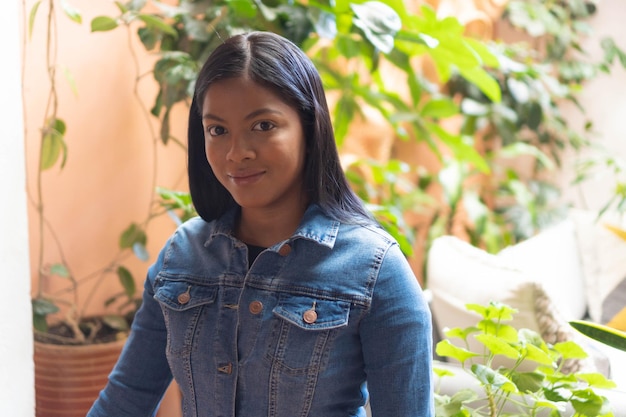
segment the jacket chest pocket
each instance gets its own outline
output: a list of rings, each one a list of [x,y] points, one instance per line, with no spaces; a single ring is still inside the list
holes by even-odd
[[[296,375],[301,374],[317,374],[325,365],[335,334],[340,329],[347,326],[350,309],[350,302],[333,300],[321,300],[306,296],[284,295],[273,310],[274,318],[272,328],[272,333],[269,339],[267,357],[271,362],[272,368],[283,373]]]
[[[179,356],[189,356],[195,345],[194,341],[202,331],[209,319],[207,310],[215,303],[217,296],[217,287],[201,285],[182,280],[159,279],[156,286],[154,298],[160,303],[167,329],[167,349],[168,355]]]

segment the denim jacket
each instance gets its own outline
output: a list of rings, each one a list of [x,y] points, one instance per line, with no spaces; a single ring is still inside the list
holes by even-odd
[[[369,398],[373,417],[429,417],[434,416],[431,367],[432,349],[430,312],[413,273],[395,241],[381,229],[373,226],[340,224],[324,215],[319,207],[312,205],[307,210],[301,224],[292,237],[263,251],[248,268],[247,245],[233,237],[235,213],[228,213],[219,220],[208,223],[199,218],[186,221],[171,237],[148,272],[142,305],[135,318],[129,339],[106,385],[87,417],[152,417],[173,375],[184,397],[182,407],[184,417],[334,417],[365,416],[364,405]]]

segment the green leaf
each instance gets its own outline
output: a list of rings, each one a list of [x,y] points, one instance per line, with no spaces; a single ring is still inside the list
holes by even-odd
[[[50,266],[50,273],[51,275],[55,275],[64,278],[68,278],[70,275],[69,271],[65,265],[60,263],[57,263]]]
[[[438,417],[462,417],[468,415],[464,407],[465,403],[471,402],[477,400],[477,395],[472,389],[463,389],[458,391],[451,397],[439,395],[435,395],[435,415]]]
[[[583,359],[589,356],[575,341],[568,340],[568,341],[556,343],[553,348],[562,355],[563,359]]]
[[[75,96],[78,96],[78,91],[77,89],[75,80],[69,68],[65,68],[64,67],[63,72],[64,77],[70,86],[71,89]]]
[[[32,307],[34,314],[44,316],[55,313],[59,311],[59,307],[49,300],[42,298],[37,298],[32,300]]]
[[[544,365],[553,366],[554,362],[550,355],[547,352],[532,344],[526,344],[525,346],[526,354],[525,359],[531,360]]]
[[[91,32],[105,31],[109,31],[114,29],[118,27],[118,23],[116,19],[106,16],[98,16],[91,20]]]
[[[124,295],[124,293],[118,293],[114,295],[105,300],[104,305],[106,307],[110,306],[112,304],[120,297]]]
[[[439,377],[453,376],[456,374],[455,373],[447,369],[439,368],[435,367],[433,367],[433,372]]]
[[[608,379],[603,375],[599,373],[577,373],[576,377],[584,381],[591,386],[595,388],[604,389],[611,389],[617,387],[617,384],[613,381]]]
[[[128,323],[122,316],[116,315],[106,315],[101,318],[105,324],[111,328],[118,331],[128,331],[129,327]]]
[[[486,334],[492,335],[504,341],[511,343],[517,343],[519,339],[517,330],[512,326],[498,322],[494,322],[493,319],[481,320],[477,326]]]
[[[82,17],[79,11],[76,9],[66,1],[62,0],[61,2],[62,8],[65,14],[73,21],[79,24],[83,23],[82,22]]]
[[[476,39],[466,37],[464,40],[467,45],[477,54],[482,62],[483,66],[494,68],[498,68],[500,65],[497,57],[494,55],[486,44]]]
[[[227,3],[234,13],[244,18],[253,18],[256,16],[257,10],[255,6],[254,2],[247,0],[226,0],[226,4]]]
[[[116,3],[122,12],[123,13],[128,10],[135,11],[137,12],[143,9],[147,2],[147,0],[130,0],[124,5],[119,2],[116,1]],[[159,3],[160,6],[160,2],[156,2]]]
[[[610,405],[606,397],[598,395],[591,389],[587,388],[582,390],[577,390],[572,393],[576,396],[570,400],[571,403],[576,412],[584,416],[603,416],[610,412]]]
[[[122,236],[121,234],[119,245],[121,249],[129,249],[133,247],[135,243],[139,243],[145,246],[147,239],[147,237],[145,233],[138,224],[132,223],[127,229],[123,231]]]
[[[540,334],[533,330],[523,328],[518,331],[518,339],[524,343],[531,344],[539,348],[543,349],[547,349],[545,343]]]
[[[357,111],[357,105],[352,96],[347,95],[343,95],[339,100],[335,108],[334,116],[335,134],[338,146],[341,146],[349,128],[350,122]]]
[[[47,323],[45,315],[33,314],[33,327],[38,331],[43,332],[47,332],[49,327]]]
[[[40,168],[43,171],[53,167],[62,155],[63,157],[61,164],[61,168],[63,168],[65,164],[67,156],[67,146],[64,140],[64,136],[66,129],[65,123],[60,119],[54,119],[49,121],[46,127],[42,138]]]
[[[128,298],[132,298],[135,294],[136,290],[135,282],[130,271],[123,266],[119,266],[117,270],[117,274],[120,282]]]
[[[473,311],[477,313],[481,316],[486,320],[493,320],[499,322],[512,320],[513,316],[519,310],[517,310],[499,302],[490,302],[487,306],[479,305],[481,304],[470,303],[466,304],[466,309],[469,311]],[[483,328],[487,328],[484,325]]]
[[[487,334],[480,334],[475,336],[475,338],[491,351],[495,355],[502,355],[509,358],[516,360],[520,357],[520,352],[508,343],[501,339],[493,335]]]
[[[29,39],[33,38],[32,37],[32,32],[34,28],[34,24],[37,12],[39,7],[41,3],[41,1],[36,1],[38,2],[35,2],[31,9],[29,14],[28,27],[28,31]]]
[[[47,319],[46,318],[48,314],[52,314],[58,312],[59,308],[52,302],[46,299],[38,298],[31,301],[32,306],[33,318],[33,327],[37,330],[45,333],[48,329]]]
[[[468,336],[472,333],[479,332],[477,331],[481,330],[476,327],[472,327],[462,328],[464,329],[457,327],[454,328],[445,330],[445,333],[446,337],[457,337],[463,340],[466,340]]]
[[[426,123],[428,129],[440,139],[450,150],[454,154],[457,164],[466,163],[470,164],[483,173],[489,173],[490,171],[489,165],[472,144],[464,139],[468,138],[460,135],[455,135],[447,131],[441,126],[435,123]]]
[[[511,379],[515,384],[520,392],[537,392],[542,389],[545,378],[544,374],[537,372],[511,372]]]
[[[353,22],[355,26],[362,30],[367,40],[377,49],[385,53],[390,53],[394,46],[394,35],[401,29],[402,25],[401,19],[394,9],[383,3],[378,1],[368,1],[361,4],[350,3],[350,8],[354,11],[355,15]]]
[[[538,160],[544,167],[550,170],[554,169],[555,165],[551,158],[535,146],[527,143],[518,141],[505,146],[500,150],[499,155],[506,158],[513,158],[525,155],[531,156]]]
[[[467,360],[473,357],[478,356],[478,354],[456,346],[452,344],[449,340],[445,339],[436,344],[436,353],[440,356],[444,356],[453,358],[463,363]]]
[[[604,325],[592,322],[578,320],[576,321],[570,321],[569,324],[583,334],[591,338],[614,348],[626,351],[626,333],[620,331]]]
[[[480,382],[484,385],[490,386],[494,389],[500,390],[511,393],[517,392],[517,388],[513,382],[510,379],[496,371],[482,364],[474,364],[470,367],[472,372]]]
[[[459,110],[456,104],[449,98],[442,98],[436,99],[428,100],[422,108],[420,113],[422,117],[430,117],[434,118],[439,119],[450,117],[459,113]]]
[[[176,38],[178,37],[178,34],[174,28],[159,17],[157,16],[146,14],[138,14],[138,19],[144,22],[149,27],[155,28]]]
[[[492,102],[497,103],[501,102],[501,90],[497,81],[481,67],[475,67],[473,68],[459,68],[459,71],[462,76],[481,90]]]

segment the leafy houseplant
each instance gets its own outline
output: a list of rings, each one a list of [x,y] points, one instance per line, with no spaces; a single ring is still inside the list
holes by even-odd
[[[575,416],[611,416],[610,405],[605,397],[599,394],[595,390],[615,387],[615,383],[605,378],[602,374],[577,372],[565,374],[562,369],[566,361],[588,356],[573,340],[549,345],[536,332],[526,329],[516,329],[505,322],[511,320],[516,310],[500,303],[491,303],[486,306],[467,304],[467,309],[478,314],[479,320],[476,326],[450,329],[446,333],[447,338],[438,343],[436,349],[437,354],[457,360],[461,363],[464,372],[468,373],[480,389],[463,389],[451,395],[436,394],[436,417],[485,416],[534,416],[546,411],[551,416],[561,416],[567,407],[573,410]],[[495,356],[504,356],[512,362],[510,367],[494,367]],[[470,337],[479,342],[480,349],[471,350],[468,343]],[[444,378],[452,373],[448,370],[434,369],[438,376]],[[523,364],[525,369],[532,364],[530,370],[519,370]]]
[[[66,140],[67,124],[59,115],[59,102],[57,82],[58,65],[56,61],[57,38],[56,1],[48,0],[42,3],[47,4],[45,50],[49,86],[47,105],[41,130],[39,148],[39,164],[37,172],[35,196],[39,234],[37,261],[38,284],[37,291],[32,300],[33,314],[33,323],[36,340],[47,343],[73,345],[88,344],[116,340],[128,332],[130,320],[138,304],[135,292],[135,283],[128,269],[121,264],[126,251],[134,246],[137,253],[141,254],[146,239],[140,230],[132,226],[123,233],[120,239],[120,253],[115,256],[114,260],[91,276],[80,279],[73,274],[53,226],[46,217],[47,204],[43,198],[44,174],[53,168],[63,169],[68,157],[68,145]],[[89,298],[81,303],[79,299],[78,289],[82,281],[98,277],[102,280],[104,276],[112,273],[117,275],[122,287],[120,292],[111,296],[106,304],[120,303],[119,313],[86,318],[82,309],[89,304]],[[44,263],[46,248],[44,244],[44,235],[47,231],[54,237],[61,261],[49,265]],[[61,2],[62,13],[75,23],[82,24],[81,13],[66,2]],[[54,293],[44,293],[45,281],[55,279],[67,281],[66,288]],[[28,35],[32,34],[42,1],[36,1],[28,14]],[[50,315],[57,316],[62,314],[62,318],[49,325],[48,320]],[[66,73],[66,77],[74,89],[72,76]]]
[[[595,31],[589,21],[603,4],[586,0],[557,1],[529,0],[509,0],[501,22],[502,26],[514,29],[517,37],[522,33],[523,41],[493,43],[490,47],[502,65],[489,71],[499,82],[502,92],[502,102],[495,103],[461,79],[453,78],[450,84],[451,92],[461,96],[461,110],[464,117],[462,130],[467,134],[480,136],[492,174],[480,183],[481,187],[465,188],[460,199],[466,202],[465,207],[487,207],[480,210],[468,210],[469,225],[467,232],[473,244],[483,245],[491,252],[497,252],[507,245],[532,236],[535,232],[563,215],[565,207],[559,200],[560,191],[554,185],[550,171],[560,167],[562,154],[567,148],[578,151],[591,145],[594,125],[585,113],[586,103],[579,101],[579,95],[587,82],[609,72],[611,64],[616,60],[626,66],[626,54],[617,47],[613,39],[605,38],[600,41],[604,56],[597,60],[591,58],[584,41]],[[561,113],[563,103],[571,103],[580,111],[581,119],[585,122],[583,131],[572,128],[573,123]],[[507,162],[525,154],[532,161],[528,169],[521,169]],[[583,181],[588,175],[580,169],[577,182]],[[597,162],[592,166],[604,169],[608,164]]]
[[[83,417],[103,386],[124,344],[134,312],[139,304],[134,280],[124,262],[132,252],[141,259],[146,257],[145,251],[146,235],[143,231],[150,217],[140,225],[134,223],[122,232],[119,242],[119,250],[107,264],[86,276],[79,277],[72,272],[70,259],[60,243],[59,233],[48,217],[52,202],[45,199],[45,184],[54,168],[62,171],[68,158],[69,148],[66,133],[72,128],[60,115],[58,76],[61,72],[57,61],[58,31],[57,14],[79,24],[83,23],[81,13],[65,1],[45,0],[34,2],[29,12],[23,14],[28,17],[26,38],[30,39],[34,31],[42,29],[45,34],[43,48],[45,56],[48,87],[46,105],[38,139],[35,187],[29,194],[36,210],[36,221],[39,237],[35,260],[37,280],[34,286],[35,291],[32,297],[34,344],[36,411],[38,417]],[[106,314],[86,316],[85,311],[98,287],[112,275],[118,278],[121,288],[109,296],[105,303]],[[52,250],[45,242],[52,242],[60,259],[50,263],[45,259]],[[82,285],[89,281],[96,281],[85,298],[81,298]],[[38,18],[46,7],[45,25],[38,26]],[[75,87],[71,74],[64,72],[73,91]]]
[[[617,58],[625,62],[624,55],[610,38],[602,41],[607,55],[599,63],[587,63],[581,40],[591,31],[587,21],[595,12],[595,3],[584,0],[562,2],[510,1],[503,19],[530,37],[531,43],[484,42],[463,35],[463,26],[453,17],[441,18],[429,7],[409,11],[407,3],[395,0],[370,1],[306,2],[279,0],[234,1],[180,0],[169,2],[138,0],[115,3],[119,10],[118,16],[100,16],[91,21],[92,31],[107,31],[122,27],[135,31],[146,50],[158,53],[152,73],[160,88],[150,111],[159,119],[161,142],[183,142],[171,135],[172,109],[180,103],[188,104],[196,72],[212,48],[229,35],[246,30],[269,30],[286,36],[307,51],[315,63],[331,96],[337,98],[332,109],[339,150],[353,134],[352,127],[367,118],[364,107],[378,112],[398,141],[421,141],[441,164],[436,168],[411,165],[401,152],[392,147],[389,160],[362,159],[345,167],[355,189],[410,257],[416,239],[425,239],[424,249],[437,236],[451,232],[459,222],[472,243],[494,252],[533,233],[562,214],[562,206],[555,204],[560,192],[546,179],[545,170],[559,166],[560,151],[568,147],[581,148],[590,140],[573,130],[558,109],[561,102],[572,101],[584,111],[576,96],[585,81],[608,71],[609,64]],[[534,162],[531,174],[503,161],[529,156]],[[437,72],[436,78],[428,77],[418,63],[424,57]],[[460,131],[444,128],[441,122],[457,118],[462,120]],[[406,214],[425,219],[417,225],[405,222]],[[389,81],[406,80],[400,89]],[[385,72],[391,66],[396,72]]]

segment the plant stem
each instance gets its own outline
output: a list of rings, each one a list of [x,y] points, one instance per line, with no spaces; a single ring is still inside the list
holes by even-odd
[[[148,205],[148,212],[145,218],[141,223],[141,228],[145,231],[154,217],[153,208],[156,204],[155,198],[158,170],[158,137],[153,125],[150,113],[142,99],[139,93],[139,83],[143,77],[140,70],[140,63],[132,42],[133,33],[128,25],[126,27],[127,32],[128,46],[135,70],[135,75],[133,93],[139,105],[149,130],[152,141],[152,164],[151,187],[150,199]],[[119,266],[127,249],[123,249],[118,252],[110,263],[100,271],[99,276],[103,278],[107,273],[116,274],[116,266]],[[92,300],[104,279],[99,279],[90,291],[85,300],[84,306],[81,314],[84,315],[86,307],[90,305]]]
[[[39,247],[37,264],[38,282],[38,297],[43,296],[43,282],[45,278],[43,267],[45,249],[44,240],[44,222],[45,224],[42,180],[43,143],[52,123],[56,118],[58,106],[58,98],[56,88],[55,72],[56,62],[56,23],[54,9],[54,0],[48,0],[48,4],[46,50],[46,59],[47,73],[50,85],[46,108],[42,125],[40,149],[39,156],[39,164],[37,168],[37,178],[36,182],[37,196],[36,206],[38,215],[39,242]]]

